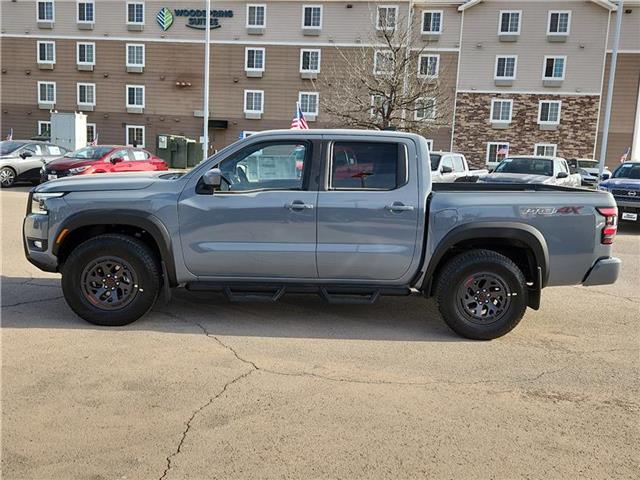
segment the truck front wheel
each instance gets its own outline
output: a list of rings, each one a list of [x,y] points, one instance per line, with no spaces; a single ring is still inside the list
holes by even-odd
[[[442,317],[450,328],[463,337],[480,340],[490,340],[504,335],[513,329],[521,320],[527,307],[527,290],[524,275],[515,263],[505,256],[490,250],[473,250],[461,254],[451,259],[444,267],[438,279],[436,294],[437,303]]]
[[[107,326],[121,326],[131,323],[146,314],[154,305],[160,289],[160,270],[158,262],[150,248],[139,240],[125,235],[113,234],[105,234],[90,239],[81,244],[72,251],[65,263],[62,272],[62,288],[65,299],[72,310],[83,319],[93,324]]]

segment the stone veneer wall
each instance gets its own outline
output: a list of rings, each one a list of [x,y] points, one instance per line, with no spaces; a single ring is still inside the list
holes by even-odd
[[[466,93],[458,93],[454,137],[454,151],[463,153],[471,164],[480,167],[486,164],[487,142],[510,142],[509,152],[513,155],[530,155],[534,153],[534,146],[538,143],[557,144],[557,155],[566,158],[592,158],[594,145],[596,138],[596,127],[598,112],[599,96],[515,94],[503,93],[498,94]],[[541,130],[537,123],[540,100],[562,100],[560,124],[556,130]],[[493,128],[490,121],[491,100],[498,99],[513,99],[512,123],[505,129]]]

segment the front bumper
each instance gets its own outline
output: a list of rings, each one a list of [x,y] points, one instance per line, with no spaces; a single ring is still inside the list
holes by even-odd
[[[28,261],[41,270],[48,272],[57,272],[58,268],[58,260],[56,256],[51,253],[51,246],[48,241],[48,232],[49,220],[47,215],[29,213],[25,218],[23,224],[23,246],[25,251],[25,255]]]
[[[581,283],[585,286],[606,285],[615,283],[619,275],[621,263],[621,260],[615,257],[608,258],[602,258],[596,261],[596,262],[586,275],[584,281]]]

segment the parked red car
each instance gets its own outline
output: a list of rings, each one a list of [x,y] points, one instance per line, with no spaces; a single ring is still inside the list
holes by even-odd
[[[88,146],[68,153],[63,156],[45,164],[41,171],[41,178],[42,182],[66,176],[85,175],[97,173],[129,172],[144,171],[160,171],[169,169],[164,160],[155,156],[143,149],[125,146],[101,145],[99,146]]]

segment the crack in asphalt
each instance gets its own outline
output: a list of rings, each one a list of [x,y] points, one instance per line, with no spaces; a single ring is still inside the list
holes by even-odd
[[[3,304],[2,303],[1,308],[7,308],[19,306],[28,304],[39,303],[47,301],[62,299],[64,295],[58,295],[60,296],[50,297],[44,298],[26,301],[14,303],[12,304]]]
[[[640,304],[640,299],[636,297],[633,297],[618,295],[600,290],[594,289],[587,287],[589,291],[602,295],[612,297],[619,299],[628,301],[633,303]],[[576,286],[571,287],[577,289],[582,289],[585,287]]]
[[[159,480],[164,480],[169,473],[173,466],[173,459],[181,453],[183,445],[190,430],[193,421],[201,412],[213,404],[213,402],[224,394],[230,386],[249,376],[249,375],[256,370],[252,369],[234,378],[225,384],[221,390],[193,412],[187,422],[183,431],[179,442],[175,451],[168,456],[166,458],[167,465],[163,473],[159,478]]]

